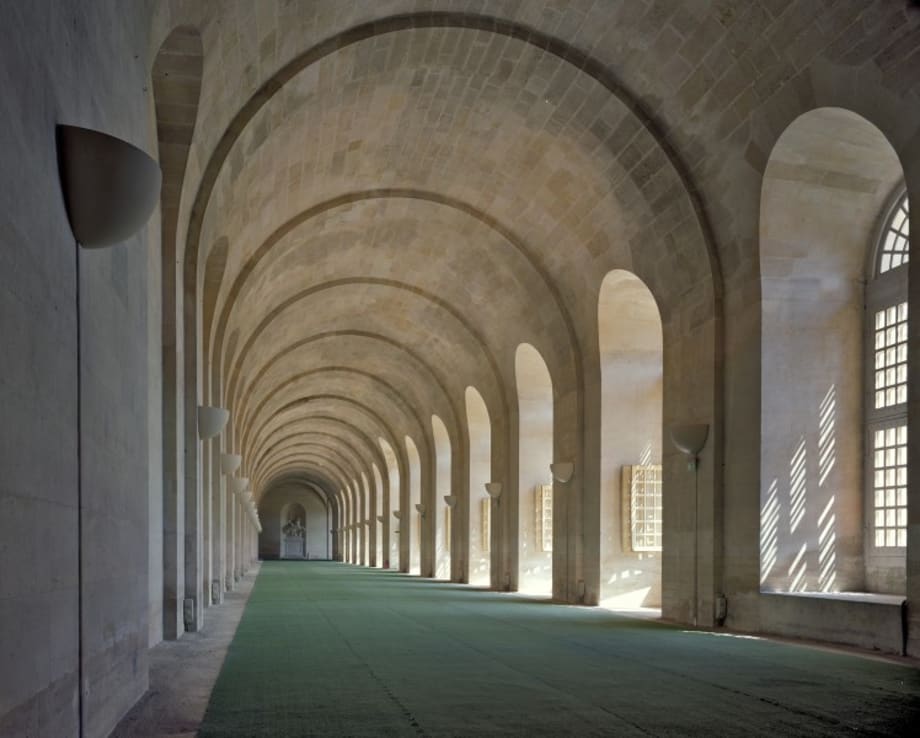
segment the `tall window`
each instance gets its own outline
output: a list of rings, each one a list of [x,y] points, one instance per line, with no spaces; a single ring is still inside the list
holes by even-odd
[[[540,552],[552,552],[553,489],[552,484],[547,485],[539,485],[535,489],[536,538]]]
[[[662,550],[662,500],[661,489],[662,469],[661,465],[634,465],[623,467],[622,485],[623,493],[623,541],[625,550],[633,552],[653,552]]]
[[[867,516],[870,548],[877,554],[897,553],[906,546],[907,518],[907,386],[908,286],[906,266],[909,260],[909,217],[907,196],[904,192],[895,201],[885,221],[878,244],[873,274],[866,291],[867,321],[867,479],[868,483]]]

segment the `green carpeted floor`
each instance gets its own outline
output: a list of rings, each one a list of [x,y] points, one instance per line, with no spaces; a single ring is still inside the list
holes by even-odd
[[[920,671],[910,667],[794,645],[692,632],[651,622],[626,619],[598,609],[567,607],[387,572],[324,562],[265,562],[210,700],[200,736],[296,736],[655,735],[763,735],[920,734]]]

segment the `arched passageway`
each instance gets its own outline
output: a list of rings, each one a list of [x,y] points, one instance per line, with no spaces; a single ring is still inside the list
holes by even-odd
[[[601,604],[616,608],[661,607],[661,572],[663,548],[668,543],[663,534],[663,514],[669,495],[662,482],[663,348],[661,319],[654,297],[642,281],[630,272],[615,270],[606,275],[601,286],[598,307],[598,322],[602,388],[601,533]]]
[[[329,509],[322,495],[311,486],[303,482],[291,480],[279,480],[270,486],[260,500],[258,511],[263,524],[258,539],[259,556],[263,559],[331,559],[331,544],[330,531],[332,527]]]
[[[537,350],[529,344],[520,344],[515,353],[515,372],[518,400],[519,432],[519,481],[517,486],[518,500],[519,590],[528,593],[552,595],[553,486],[549,467],[553,460],[553,390],[551,377],[545,363]]]
[[[408,460],[409,482],[409,505],[404,517],[406,528],[404,535],[408,541],[409,553],[409,574],[420,574],[421,539],[422,521],[424,509],[419,509],[421,505],[421,464],[418,450],[414,442],[410,437],[406,436],[405,441]]]
[[[384,564],[384,568],[400,569],[400,561],[401,521],[395,513],[401,514],[399,492],[401,488],[399,470],[394,450],[386,440],[380,438],[378,441],[383,452],[386,464],[386,472],[389,482],[389,493],[388,500],[384,507],[385,511],[383,524],[389,533],[389,545]]]
[[[373,515],[369,524],[376,529],[376,534],[374,542],[375,554],[375,566],[380,567],[385,567],[384,560],[384,504],[383,481],[380,471],[376,463],[372,464],[373,480],[375,492],[375,502]]]
[[[490,416],[480,393],[474,387],[468,387],[465,394],[467,422],[469,441],[469,583],[482,586],[490,583],[492,530],[492,501],[484,488],[491,480],[492,454]]]
[[[450,579],[451,556],[450,543],[452,510],[447,501],[452,497],[451,485],[452,461],[450,441],[446,426],[439,416],[433,414],[431,420],[436,455],[435,472],[435,485],[436,493],[433,506],[433,513],[436,517],[435,524],[436,541],[435,548],[435,577],[442,579]]]

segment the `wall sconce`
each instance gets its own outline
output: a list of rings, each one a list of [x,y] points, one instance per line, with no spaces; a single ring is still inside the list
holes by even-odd
[[[707,440],[709,428],[708,424],[684,424],[672,426],[670,432],[672,442],[677,449],[689,457],[688,462],[688,468],[694,470],[698,467],[699,455]]]
[[[694,520],[693,524],[694,538],[694,565],[693,588],[694,595],[693,608],[693,624],[698,626],[699,618],[699,578],[700,556],[699,548],[700,544],[699,517],[699,485],[698,470],[699,454],[707,441],[709,428],[708,424],[685,424],[672,426],[670,430],[671,439],[676,448],[688,457],[688,469],[694,472]]]
[[[489,482],[484,485],[487,492],[491,498],[495,501],[496,505],[500,504],[500,499],[502,491],[502,483],[498,482]]]
[[[457,495],[447,495],[443,497],[445,502],[449,508],[454,508],[457,503]]]
[[[550,470],[554,480],[561,483],[567,483],[572,479],[574,472],[574,462],[558,462],[550,464]]]
[[[383,523],[385,519],[383,515],[378,515],[377,518],[378,522]]]
[[[199,438],[203,440],[213,438],[221,432],[229,419],[229,411],[223,408],[203,405],[198,407],[198,432]]]
[[[57,125],[57,140],[59,173],[70,227],[77,241],[85,248],[100,248],[121,242],[133,235],[147,222],[159,198],[162,176],[158,163],[140,149],[116,137],[90,129],[66,125]]]
[[[230,476],[234,474],[241,466],[242,459],[241,455],[235,454],[222,453],[220,459],[221,470],[225,475]]]
[[[229,481],[232,490],[237,496],[241,496],[244,491],[249,487],[249,478],[231,478]]]
[[[421,518],[425,518],[426,512],[426,508],[424,504],[416,504],[415,507]]]
[[[401,511],[397,510],[395,510],[394,512],[393,510],[393,516],[398,520],[402,519],[401,518]]]

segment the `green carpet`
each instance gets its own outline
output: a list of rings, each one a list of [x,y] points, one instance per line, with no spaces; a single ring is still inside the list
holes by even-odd
[[[199,736],[294,736],[657,735],[909,735],[920,722],[920,671],[910,667],[799,646],[708,634],[620,617],[599,609],[567,607],[382,571],[324,562],[265,562],[213,692]]]

